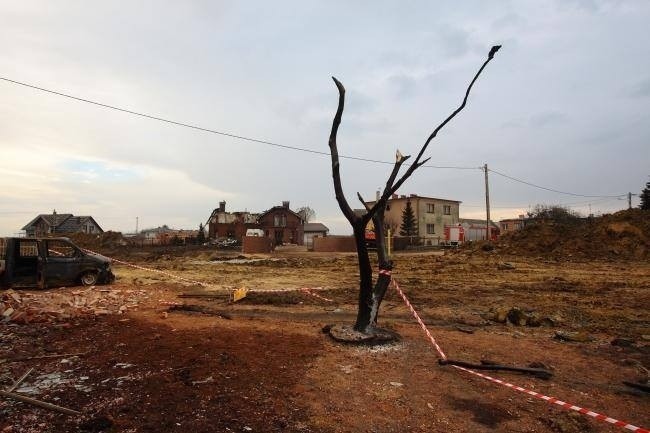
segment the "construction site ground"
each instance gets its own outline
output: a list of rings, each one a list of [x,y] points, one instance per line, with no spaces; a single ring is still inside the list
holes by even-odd
[[[358,290],[356,254],[287,251],[255,256],[204,249],[185,254],[137,252],[119,256],[125,261],[209,284],[210,288],[146,270],[115,264],[116,282],[110,286],[57,288],[44,291],[18,290],[3,294],[5,318],[0,324],[0,385],[5,389],[30,368],[35,369],[14,392],[79,411],[81,415],[66,415],[0,396],[0,432],[342,432],[607,432],[621,429],[439,364],[436,352],[396,292],[391,288],[380,310],[379,324],[400,333],[401,341],[383,347],[352,346],[334,342],[322,330],[327,324],[354,323]],[[475,363],[485,359],[507,365],[544,366],[555,373],[549,381],[515,373],[495,372],[490,375],[645,428],[650,427],[650,395],[623,385],[622,381],[645,382],[650,360],[650,262],[644,261],[588,261],[515,257],[486,253],[432,251],[395,254],[394,277],[449,357]],[[251,290],[243,300],[231,304],[226,293],[240,286]],[[528,325],[505,320],[513,310],[522,317],[536,317]],[[260,292],[255,290],[306,288],[324,288],[312,291]]]

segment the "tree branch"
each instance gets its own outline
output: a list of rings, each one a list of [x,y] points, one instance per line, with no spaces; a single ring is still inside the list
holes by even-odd
[[[360,201],[363,205],[365,207],[366,211],[369,211],[370,209],[370,207],[368,206],[363,198],[359,192],[357,192],[357,196]]]
[[[445,126],[459,113],[463,110],[466,105],[469,95],[474,84],[489,62],[493,59],[494,55],[501,47],[499,44],[491,48],[487,58],[473,78],[467,88],[462,102],[459,107],[452,112],[444,121],[437,126],[425,142],[414,161],[396,183],[388,189],[385,189],[381,199],[386,199],[396,192],[403,183],[412,175],[415,170],[426,163],[429,159],[419,162],[431,141],[435,138],[440,130]],[[376,211],[377,206],[380,202],[378,201],[368,213]]]
[[[367,211],[370,216],[370,220],[380,208],[380,204],[381,202],[381,207],[385,209],[385,206],[388,200],[393,193],[387,194],[386,191],[391,191],[396,178],[402,166],[412,155],[402,155],[398,149],[395,159],[395,163],[391,172],[386,181],[386,186],[384,187],[384,191],[379,200]]]
[[[329,146],[331,155],[332,169],[332,174],[335,192],[335,196],[340,208],[344,215],[353,226],[358,223],[359,219],[349,205],[346,199],[342,188],[340,174],[340,165],[337,144],[337,135],[344,108],[345,96],[345,89],[341,82],[332,76],[339,93],[339,97],[337,110],[333,122],[329,139]]]

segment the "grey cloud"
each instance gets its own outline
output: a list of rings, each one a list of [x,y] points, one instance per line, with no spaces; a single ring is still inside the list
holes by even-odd
[[[440,43],[443,54],[448,57],[460,57],[466,54],[470,49],[469,32],[466,31],[457,27],[447,26],[443,26],[436,30],[436,37]]]
[[[520,118],[514,118],[516,119],[511,119],[501,124],[501,128],[509,129],[510,128],[522,128],[526,126],[526,121]]]
[[[547,111],[530,116],[529,125],[532,127],[543,127],[561,124],[568,123],[568,117],[566,114],[556,111]]]
[[[399,99],[407,99],[413,97],[416,93],[417,85],[417,81],[413,77],[406,75],[402,74],[400,75],[394,75],[388,78],[388,83],[395,97]]]
[[[557,4],[559,8],[574,8],[590,12],[598,12],[602,6],[602,2],[595,0],[558,0]]]
[[[516,27],[524,23],[524,19],[519,15],[513,12],[504,15],[492,22],[492,28],[497,29],[501,29],[511,27]]]
[[[650,76],[644,80],[638,83],[628,92],[629,96],[634,97],[646,97],[650,96]]]

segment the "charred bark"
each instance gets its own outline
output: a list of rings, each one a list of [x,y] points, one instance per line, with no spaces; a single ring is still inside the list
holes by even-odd
[[[357,251],[360,278],[359,285],[359,298],[357,319],[354,326],[354,331],[365,334],[378,333],[377,323],[379,308],[390,283],[393,264],[386,250],[384,216],[388,200],[413,173],[417,169],[427,163],[430,158],[422,158],[430,143],[442,128],[456,116],[465,107],[472,87],[486,66],[501,46],[493,46],[487,58],[473,78],[466,90],[462,103],[442,122],[434,129],[421,148],[413,162],[398,179],[398,175],[404,163],[409,158],[397,151],[395,163],[380,197],[370,208],[358,192],[358,197],[366,209],[366,214],[362,216],[356,215],[348,203],[343,190],[340,175],[340,167],[337,143],[337,135],[345,105],[345,89],[341,82],[332,76],[339,93],[338,106],[333,121],[329,141],[335,197],[341,210],[353,229]],[[373,274],[365,237],[366,226],[371,219],[374,223],[379,267],[377,279],[373,287]]]

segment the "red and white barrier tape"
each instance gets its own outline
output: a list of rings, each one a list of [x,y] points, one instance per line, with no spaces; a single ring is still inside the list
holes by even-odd
[[[606,422],[625,429],[638,433],[650,433],[650,430],[633,425],[629,423],[612,418],[582,407],[565,402],[554,397],[544,395],[528,389],[492,377],[473,370],[458,366],[452,364],[452,367],[495,383],[526,394],[559,406],[568,410],[572,410],[591,417],[602,422]],[[411,304],[406,296],[400,288],[396,280],[394,278],[392,281],[395,288],[404,301],[442,359],[447,359],[445,355]]]
[[[442,359],[446,361],[447,357],[438,344],[435,339],[430,333],[428,329],[419,316],[413,307],[408,299],[400,288],[396,280],[392,279],[393,284],[395,288],[419,324]]]
[[[210,288],[216,288],[216,287],[206,283],[194,280],[193,280],[163,271],[151,268],[141,266],[114,258],[105,256],[100,253],[87,249],[83,249],[83,251],[109,258],[111,261],[125,265],[134,268],[147,271],[156,273],[170,277],[179,280],[199,285]]]
[[[145,267],[110,257],[108,257],[100,253],[87,249],[82,249],[83,251],[109,258],[111,261],[130,267],[160,274],[179,280],[202,286],[203,287],[215,289],[230,291],[232,290],[219,288],[210,284],[186,278],[178,275],[155,269]],[[324,290],[329,290],[322,287],[316,287],[314,288],[291,288],[269,289],[249,289],[248,292],[269,293],[291,292],[296,291],[301,291],[328,302],[332,302],[334,301],[311,292],[313,291]]]
[[[304,293],[305,293],[322,300],[329,302],[334,302],[334,300],[332,299],[326,298],[316,293],[314,293],[311,291],[315,289],[307,288],[306,287],[299,290]]]

